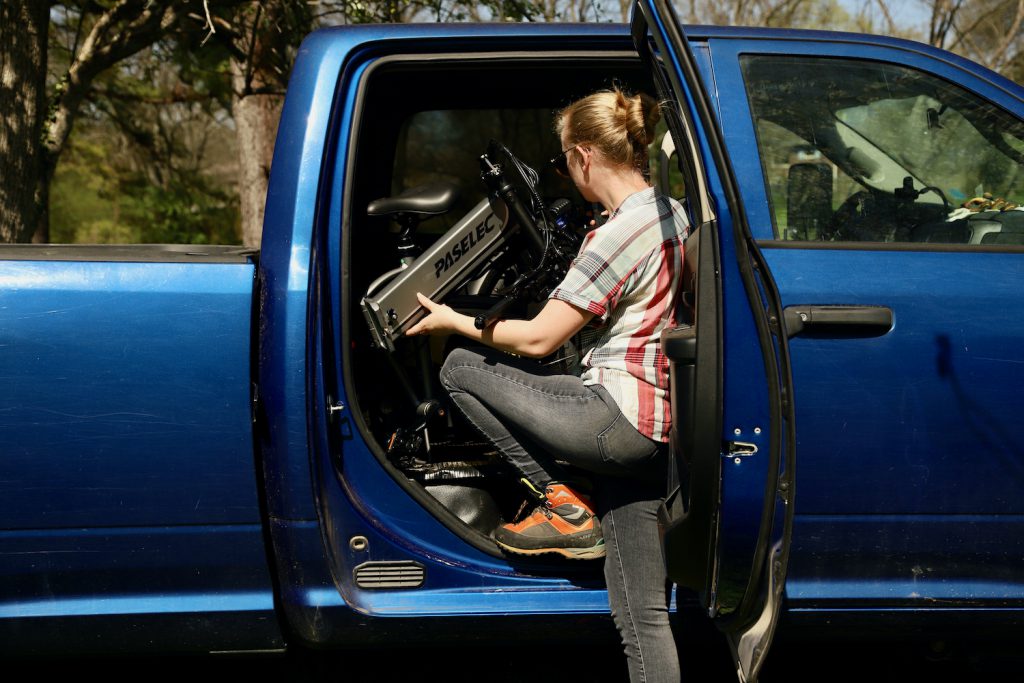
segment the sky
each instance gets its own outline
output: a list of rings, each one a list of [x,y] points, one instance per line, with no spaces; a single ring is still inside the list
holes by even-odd
[[[888,5],[894,21],[897,25],[918,28],[926,28],[926,23],[928,19],[928,12],[924,4],[915,0],[889,0]],[[839,0],[839,4],[852,14],[856,13],[858,9],[864,6],[865,0]]]

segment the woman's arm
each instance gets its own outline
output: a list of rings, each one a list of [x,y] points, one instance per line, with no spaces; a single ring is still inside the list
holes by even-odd
[[[458,313],[446,305],[436,303],[417,292],[417,299],[430,313],[422,320],[408,330],[405,334],[412,335],[451,332],[460,334],[498,349],[533,358],[542,358],[555,351],[592,319],[594,314],[557,299],[548,300],[543,309],[532,320],[501,320],[484,330],[475,329],[473,317]]]

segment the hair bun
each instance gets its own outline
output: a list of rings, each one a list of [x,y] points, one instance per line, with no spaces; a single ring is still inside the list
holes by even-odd
[[[626,98],[628,115],[626,121],[626,127],[631,140],[643,146],[649,145],[654,139],[656,125],[661,117],[660,107],[654,99],[643,93]]]
[[[629,165],[642,169],[646,168],[648,161],[648,146],[655,140],[655,126],[661,117],[660,106],[654,99],[644,94],[628,95],[616,86],[611,89],[597,92],[574,102],[557,113],[555,119],[555,131],[568,142],[593,144],[612,164]]]

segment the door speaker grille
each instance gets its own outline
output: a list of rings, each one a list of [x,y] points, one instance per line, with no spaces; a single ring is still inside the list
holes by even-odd
[[[364,563],[354,568],[354,576],[356,585],[365,589],[393,589],[416,588],[422,586],[425,580],[425,569],[423,565],[413,561],[381,561]]]

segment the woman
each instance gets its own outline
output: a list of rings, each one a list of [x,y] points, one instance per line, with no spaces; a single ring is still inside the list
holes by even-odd
[[[660,348],[660,331],[674,324],[687,223],[682,205],[655,192],[646,181],[647,153],[660,113],[657,104],[646,95],[628,96],[616,88],[582,98],[557,114],[555,123],[563,152],[551,162],[572,180],[586,200],[600,203],[610,215],[605,224],[590,231],[563,282],[552,292],[543,309],[532,320],[501,320],[483,332],[474,328],[473,319],[419,295],[420,302],[430,313],[407,334],[457,333],[496,349],[459,349],[450,354],[441,371],[441,380],[462,412],[519,471],[538,505],[528,517],[495,530],[495,541],[509,552],[524,554],[557,553],[570,558],[605,558],[605,572],[613,615],[623,639],[632,681],[679,681],[678,659],[668,620],[669,587],[661,555],[655,515],[664,487],[671,413],[668,401],[668,362]],[[545,374],[534,360],[555,351],[590,322],[600,329],[600,338],[583,359],[581,377]],[[595,474],[597,512],[554,458]]]

